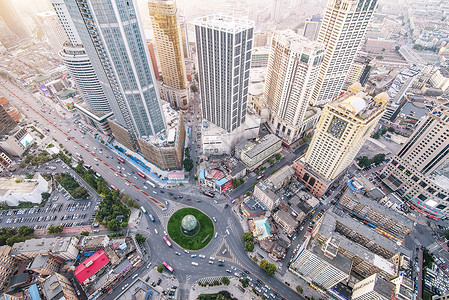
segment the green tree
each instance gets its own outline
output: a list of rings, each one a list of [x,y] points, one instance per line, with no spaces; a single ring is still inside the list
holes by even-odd
[[[381,163],[385,160],[385,156],[387,156],[383,153],[378,153],[380,154],[377,154],[373,157],[372,162],[376,164],[380,164]]]
[[[370,159],[366,156],[361,156],[357,158],[358,164],[361,168],[363,168],[369,166],[371,164]]]
[[[164,266],[162,265],[158,265],[157,268],[157,272],[162,273],[164,269]]]
[[[258,260],[256,256],[255,255],[252,259],[254,260],[252,261],[258,262]]]
[[[242,236],[243,241],[247,242],[250,241],[252,242],[253,240],[253,233],[251,232],[245,232]]]
[[[249,242],[245,242],[245,251],[250,252],[252,252],[254,249],[254,245],[253,241],[247,241]]]
[[[268,262],[264,259],[262,260],[261,260],[259,265],[260,265],[261,268],[265,270],[267,268],[268,264]]]
[[[113,219],[107,222],[107,229],[113,231],[117,231],[119,228],[119,224],[118,220],[114,219]]]
[[[34,233],[34,229],[30,227],[25,226],[21,226],[20,228],[19,226],[18,233],[19,235],[24,236],[32,235]]]
[[[90,233],[87,231],[83,231],[79,234],[82,236],[89,236]]]
[[[302,294],[303,292],[303,288],[302,287],[298,285],[297,287],[296,285],[296,289],[299,294]]]
[[[146,240],[146,239],[142,234],[138,233],[135,236],[136,242],[139,244],[143,244]]]
[[[249,285],[249,279],[247,278],[243,279],[240,280],[241,283],[243,288],[247,288]]]
[[[248,197],[251,196],[251,192],[250,191],[246,191],[245,195]]]
[[[272,275],[274,275],[276,273],[277,269],[275,265],[273,264],[268,264],[265,269],[267,273],[267,274]]]
[[[46,192],[45,192],[41,193],[42,202],[43,201],[47,201],[49,199],[50,195],[50,193]]]
[[[274,158],[270,158],[268,162],[271,164],[269,165],[274,165],[275,161],[275,159]]]
[[[185,171],[189,172],[190,171],[193,169],[193,160],[189,159],[191,158],[186,158],[185,160],[184,158],[183,164]]]
[[[222,283],[227,286],[228,284],[229,286],[230,282],[229,278],[225,277],[222,277],[221,280]]]
[[[282,158],[282,154],[280,153],[276,153],[275,155],[275,159],[278,160],[280,160]]]
[[[199,92],[198,91],[198,87],[197,86],[193,84],[193,86],[192,84],[190,88],[193,93]]]
[[[53,226],[50,226],[47,230],[49,234],[53,234],[60,233],[63,231],[63,227],[61,225],[55,226],[51,225]]]

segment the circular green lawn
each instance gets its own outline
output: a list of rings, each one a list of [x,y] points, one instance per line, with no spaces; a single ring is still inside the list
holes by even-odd
[[[199,250],[207,246],[210,241],[213,237],[214,233],[214,226],[212,220],[206,215],[199,210],[192,208],[182,208],[174,213],[170,218],[167,225],[167,232],[171,239],[181,247],[188,250]],[[181,224],[183,217],[190,214],[194,216],[198,220],[199,231],[193,236],[186,236],[182,231]]]

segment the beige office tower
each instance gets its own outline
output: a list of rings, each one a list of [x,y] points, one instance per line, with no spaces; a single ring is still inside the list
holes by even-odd
[[[320,197],[336,177],[342,173],[353,161],[362,146],[371,133],[383,114],[389,99],[387,93],[382,93],[373,98],[364,93],[360,83],[355,83],[349,87],[345,93],[336,98],[325,106],[310,144],[305,155],[296,161],[293,166],[298,177],[314,195]]]
[[[449,153],[449,104],[444,104],[437,107],[422,121],[420,125],[400,150],[385,167],[381,175],[382,181],[406,201],[411,207],[433,219],[438,219],[449,215],[449,169],[448,165]]]
[[[328,0],[317,41],[325,44],[325,57],[321,67],[313,93],[311,103],[316,106],[322,106],[334,99],[339,95],[359,47],[364,38],[367,29],[377,5],[377,0]]]
[[[184,56],[179,24],[177,14],[176,2],[171,0],[152,0],[148,2],[149,12],[155,40],[156,50],[159,60],[160,70],[164,81],[160,87],[161,93],[161,98],[169,102],[173,108],[188,109],[188,93],[186,81],[186,74],[184,62]]]
[[[285,143],[290,144],[302,136],[306,127],[305,122],[306,113],[319,69],[324,56],[324,49],[323,45],[317,42],[312,42],[306,38],[301,36],[290,30],[286,30],[276,33],[273,37],[270,50],[267,75],[265,83],[264,96],[267,106],[270,111],[270,115],[268,123],[274,133],[283,139]]]

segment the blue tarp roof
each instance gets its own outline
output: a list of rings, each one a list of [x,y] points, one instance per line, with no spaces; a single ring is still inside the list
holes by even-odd
[[[38,289],[36,284],[33,284],[28,290],[30,297],[31,300],[39,300],[41,299],[39,293]]]
[[[199,178],[201,179],[205,179],[205,170],[204,169],[200,169],[199,174]]]
[[[220,186],[220,187],[229,181],[225,178],[222,178],[222,179],[215,181],[215,185]]]

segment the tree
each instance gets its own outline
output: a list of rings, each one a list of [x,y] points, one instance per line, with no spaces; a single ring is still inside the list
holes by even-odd
[[[254,249],[254,245],[253,241],[249,241],[245,242],[245,251],[250,252],[252,252]]]
[[[222,277],[221,280],[222,283],[227,286],[228,284],[229,286],[230,282],[229,278],[225,277]]]
[[[107,222],[107,229],[113,231],[117,231],[119,228],[119,224],[118,220],[114,219],[113,219]]]
[[[79,234],[82,236],[89,236],[90,233],[87,231],[83,231]]]
[[[385,156],[387,156],[383,153],[378,153],[380,154],[377,154],[373,157],[372,162],[376,164],[380,164],[381,163],[385,160]]]
[[[268,264],[265,269],[267,273],[267,274],[272,275],[274,275],[276,273],[277,269],[275,265],[273,264]]]
[[[260,265],[261,268],[265,270],[267,268],[268,264],[268,262],[264,259],[262,260],[261,260],[259,265]]]
[[[276,153],[275,155],[275,159],[278,160],[280,160],[282,158],[282,154],[280,153]]]
[[[251,192],[250,191],[246,191],[245,195],[249,197],[250,195],[251,197]]]
[[[158,265],[157,268],[157,272],[162,273],[164,269],[164,266],[162,265]]]
[[[242,236],[243,241],[246,242],[253,241],[253,233],[251,232],[245,232]]]
[[[274,158],[270,158],[268,162],[271,164],[269,165],[274,165],[275,161],[275,159]]]
[[[186,158],[185,160],[184,158],[183,164],[185,171],[189,172],[190,171],[193,169],[193,160],[189,159],[191,158]]]
[[[139,244],[143,244],[146,240],[146,239],[142,234],[138,233],[135,236],[136,242]]]
[[[299,294],[302,294],[303,292],[303,288],[302,287],[298,285],[297,287],[296,285],[296,289]]]
[[[249,279],[247,278],[243,279],[240,280],[240,281],[242,285],[243,288],[245,288],[249,286]]]
[[[63,231],[63,227],[60,225],[56,226],[50,226],[48,229],[48,233],[51,234],[61,233]]]
[[[449,240],[449,229],[445,231],[445,237],[448,241]]]
[[[358,164],[361,168],[363,168],[369,166],[371,164],[370,159],[366,156],[361,156],[357,158]]]
[[[197,86],[193,84],[193,86],[192,84],[190,88],[193,93],[199,92],[198,91],[198,87]]]
[[[19,235],[24,236],[32,235],[34,233],[34,229],[30,227],[24,226],[20,226],[22,227],[19,227],[18,231]]]
[[[47,201],[49,199],[50,195],[51,194],[47,192],[43,192],[42,194],[41,192],[42,201]]]

